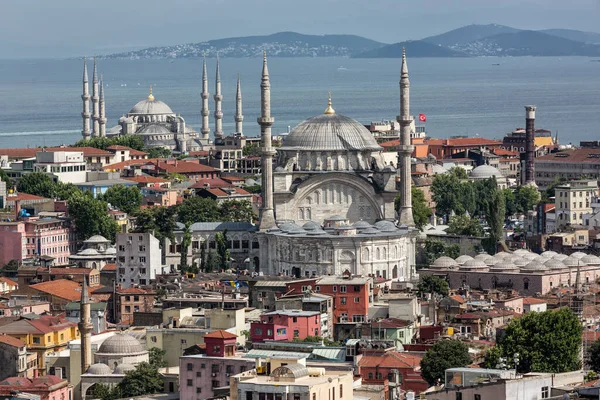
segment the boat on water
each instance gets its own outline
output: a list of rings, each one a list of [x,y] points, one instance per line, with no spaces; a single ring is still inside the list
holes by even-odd
[[[343,71],[347,70],[347,68],[342,66],[340,66],[339,68],[338,66],[338,71]]]
[[[500,63],[494,63],[491,65],[496,66],[500,66]]]

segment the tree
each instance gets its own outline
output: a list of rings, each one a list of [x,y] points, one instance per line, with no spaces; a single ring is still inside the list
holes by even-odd
[[[8,176],[4,170],[0,168],[0,181],[6,182],[6,185],[7,189],[13,187],[14,183],[10,177]]]
[[[180,263],[180,269],[183,273],[188,271],[187,255],[188,257],[188,250],[192,240],[191,232],[190,228],[191,224],[187,223],[185,225],[183,239],[181,244]]]
[[[448,227],[446,231],[449,234],[453,234],[457,235],[466,236],[482,237],[484,234],[483,228],[481,224],[477,219],[464,215],[457,215],[452,218]]]
[[[502,190],[502,193],[505,199],[505,217],[507,218],[515,214],[516,214],[517,210],[516,200],[515,195],[512,189],[506,188]]]
[[[142,203],[142,195],[139,188],[135,186],[114,185],[107,190],[104,194],[99,197],[99,199],[105,201],[120,210],[128,214],[132,214],[139,209]]]
[[[511,361],[515,353],[519,354],[518,372],[523,373],[534,372],[559,373],[576,370],[581,367],[580,354],[582,327],[578,317],[568,308],[560,308],[562,309],[528,313],[509,322],[505,330],[505,335],[497,341],[496,350],[489,352],[486,358],[486,366],[496,365],[498,357],[503,357]]]
[[[596,372],[600,372],[600,339],[598,339],[594,341],[590,347],[589,353],[588,358],[589,356],[589,363],[591,370],[595,371]]]
[[[207,255],[205,265],[205,272],[210,272],[214,271],[214,270],[217,265],[217,261],[213,251],[209,249]]]
[[[250,193],[255,194],[260,194],[262,190],[262,186],[259,184],[255,184],[257,185],[249,185],[251,186],[246,185],[242,186],[242,188]]]
[[[422,377],[431,385],[435,385],[438,381],[444,381],[445,370],[450,368],[467,367],[471,362],[471,358],[469,354],[469,349],[467,345],[458,340],[440,340],[434,344],[432,348],[428,351],[422,359],[420,364]]]
[[[154,367],[158,369],[159,368],[163,368],[168,366],[168,363],[164,360],[165,354],[166,356],[166,351],[157,347],[153,347],[148,350],[149,359],[149,364]]]
[[[230,253],[227,235],[227,229],[222,232],[217,232],[215,235],[215,240],[216,244],[219,267],[222,271],[228,268],[230,257]]]
[[[138,364],[135,369],[127,372],[125,377],[118,385],[121,398],[127,398],[163,392],[163,381],[157,367],[143,361],[142,363]]]
[[[432,197],[433,200],[436,204],[436,212],[440,215],[446,216],[448,218],[453,211],[458,214],[464,213],[464,210],[460,204],[459,196],[461,189],[461,182],[455,174],[442,174],[440,175],[436,175],[431,185]]]
[[[107,137],[93,137],[89,139],[85,140],[83,139],[75,143],[72,147],[92,147],[104,150],[111,146],[116,145],[129,147],[136,150],[144,151],[145,149],[144,143],[142,139],[139,135],[124,135],[109,138]]]
[[[195,197],[191,197],[184,200],[177,208],[177,218],[179,222],[186,224],[186,223],[207,222],[214,222],[222,220],[220,210],[217,204],[214,200],[207,198]]]
[[[442,256],[446,256],[454,259],[460,256],[460,246],[457,244],[448,244],[442,240],[436,239],[429,239],[429,238],[425,240],[424,251],[426,255],[428,265],[432,264],[436,259]]]
[[[425,275],[421,277],[421,278],[417,287],[417,291],[420,296],[427,294],[438,294],[443,296],[447,296],[449,292],[449,286],[447,281],[437,276],[431,275]]]
[[[226,200],[219,205],[219,209],[221,216],[221,221],[244,222],[252,222],[258,218],[254,211],[251,203],[247,200]]]
[[[47,198],[54,198],[57,190],[57,184],[48,174],[41,172],[31,172],[33,173],[26,174],[20,179],[17,186],[17,191]]]
[[[107,203],[93,198],[90,193],[78,192],[69,199],[68,206],[68,212],[75,225],[75,230],[78,240],[82,241],[94,235],[101,235],[113,242],[119,227],[116,222],[107,212]]]
[[[451,174],[455,175],[458,179],[464,180],[468,179],[468,176],[466,171],[464,168],[457,166],[450,168],[448,172]]]
[[[261,154],[260,148],[259,144],[255,143],[250,143],[245,146],[242,151],[244,156],[260,156]]]
[[[556,187],[568,181],[565,177],[555,177],[555,179],[553,183],[547,187],[547,189],[542,193],[541,197],[541,201],[544,203],[552,203],[555,201],[551,198],[555,197],[555,191]]]
[[[206,255],[206,243],[202,243],[201,245],[200,256],[200,261],[199,270],[202,271],[207,271],[207,267],[206,264],[207,260]]]
[[[172,153],[170,149],[162,147],[153,147],[149,149],[148,150],[148,158],[152,159],[153,158],[167,158],[171,157]]]
[[[94,399],[107,400],[114,400],[120,398],[120,392],[118,386],[113,386],[106,384],[100,383],[96,383],[93,387],[93,395],[92,395]]]
[[[432,210],[427,206],[427,202],[423,191],[413,185],[411,188],[411,195],[413,218],[415,225],[418,229],[422,229],[428,222],[430,217],[432,214]],[[401,200],[401,196],[399,193],[395,199],[395,209],[398,210],[400,209]]]
[[[494,188],[489,201],[486,205],[485,216],[486,221],[490,229],[489,231],[490,237],[490,248],[488,249],[491,254],[495,254],[497,243],[504,242],[504,220],[506,212],[505,209],[505,198],[503,193],[499,188]]]
[[[540,196],[539,191],[535,187],[531,185],[517,187],[515,195],[515,201],[518,213],[526,214],[528,211],[533,210],[536,205],[540,202]]]

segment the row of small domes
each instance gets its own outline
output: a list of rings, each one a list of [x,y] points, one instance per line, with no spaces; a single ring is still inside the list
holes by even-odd
[[[600,265],[600,257],[579,252],[574,253],[569,256],[551,251],[544,252],[540,255],[521,249],[511,253],[502,252],[493,256],[483,253],[473,257],[466,255],[461,255],[455,259],[445,256],[436,259],[430,268],[435,269],[447,269],[480,270],[488,269],[491,271],[506,271],[510,270],[535,271],[558,270],[572,267],[592,265]]]

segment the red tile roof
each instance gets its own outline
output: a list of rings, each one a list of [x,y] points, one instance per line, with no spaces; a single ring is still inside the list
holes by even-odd
[[[0,282],[4,282],[8,285],[13,286],[18,286],[18,282],[15,281],[5,277],[0,277]]]
[[[502,141],[494,140],[483,138],[455,138],[453,139],[431,139],[424,142],[425,144],[434,145],[440,145],[452,147],[455,146],[461,147],[466,146],[479,146],[502,145]]]
[[[465,303],[465,299],[462,296],[458,295],[451,295],[453,296],[449,296],[449,297],[457,302],[462,304]]]
[[[81,286],[76,282],[70,280],[62,279],[46,282],[37,283],[39,284],[30,285],[30,288],[49,294],[56,297],[72,301],[80,300],[81,296]]]
[[[211,194],[216,197],[232,197],[238,195],[250,195],[250,193],[243,189],[239,188],[236,189],[235,192],[231,193],[226,192],[219,188],[206,188],[200,190],[205,190]]]
[[[408,327],[411,323],[407,321],[396,318],[388,318],[378,321],[371,321],[371,328],[393,329]]]
[[[364,355],[359,362],[359,367],[364,368],[374,367],[387,368],[419,368],[421,357],[417,355],[405,353],[401,353],[396,351],[390,351],[379,355]]]
[[[0,334],[0,342],[14,347],[22,347],[26,346],[26,343],[21,340],[5,334]]]
[[[105,264],[101,271],[116,271],[116,264]]]
[[[86,268],[63,268],[53,267],[49,270],[46,268],[40,267],[37,271],[42,273],[47,272],[52,275],[89,275],[94,269]]]
[[[400,139],[395,139],[393,140],[388,141],[380,143],[379,144],[380,146],[384,148],[396,147],[400,145]]]
[[[38,389],[39,390],[48,389],[61,383],[68,384],[66,380],[54,375],[46,375],[30,379],[23,377],[10,377],[0,382],[0,390],[3,394],[13,390],[25,390],[25,391]]]
[[[190,154],[189,155],[193,157],[197,157],[202,156],[202,157],[207,156],[209,156],[210,152],[208,151],[192,151],[188,153]]]
[[[55,317],[48,315],[42,315],[37,319],[31,320],[23,319],[15,321],[0,327],[0,332],[8,334],[42,334],[49,333],[77,326],[76,322],[71,322],[60,316]]]
[[[545,161],[555,162],[570,163],[600,163],[600,148],[581,148],[573,150],[557,152],[536,158],[536,162]]]
[[[78,151],[83,153],[84,157],[110,156],[114,155],[110,152],[92,147],[70,147],[64,146],[62,147],[30,148],[6,148],[0,149],[0,155],[6,155],[10,158],[30,158],[35,157],[37,153],[44,150],[47,152],[70,151]]]
[[[234,182],[244,182],[245,180],[245,178],[232,176],[222,176],[222,180],[223,179],[227,181]]]
[[[519,157],[520,153],[519,151],[505,150],[507,149],[498,148],[496,148],[492,150],[492,153],[499,156],[506,156]]]
[[[231,333],[224,330],[218,330],[204,335],[204,338],[209,338],[228,339],[236,339],[237,335]]]
[[[200,188],[209,188],[226,187],[230,187],[233,185],[232,184],[220,178],[204,178],[206,179],[201,179],[199,180],[194,184],[189,187],[192,188],[197,189]]]
[[[158,169],[166,173],[172,173],[187,174],[205,172],[214,172],[219,171],[212,167],[198,163],[194,162],[181,161],[177,161],[174,163],[170,163],[159,161],[156,164]]]
[[[122,179],[124,179],[139,183],[168,183],[169,181],[165,179],[159,177],[155,177],[146,175],[141,175],[143,176],[127,177]]]
[[[155,159],[133,159],[112,164],[103,166],[103,170],[117,170],[119,171],[124,169],[127,167],[131,166],[154,165],[157,161],[162,159],[153,158]]]
[[[530,305],[541,304],[545,304],[547,303],[546,300],[531,297],[527,297],[523,299],[523,305]]]
[[[46,198],[26,193],[16,193],[18,194],[14,195],[7,196],[5,200],[8,202],[13,202],[17,200],[22,201],[27,201],[48,200],[52,200],[47,198]]]

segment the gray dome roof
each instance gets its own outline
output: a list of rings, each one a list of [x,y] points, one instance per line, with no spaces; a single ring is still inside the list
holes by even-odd
[[[515,270],[519,268],[514,264],[508,261],[504,260],[492,266],[490,266],[490,271],[500,271]]]
[[[279,226],[279,228],[282,232],[291,233],[299,233],[304,232],[304,229],[292,222],[287,222]]]
[[[530,252],[524,249],[518,249],[514,251],[513,254],[522,257],[526,254],[529,254]]]
[[[92,236],[83,242],[87,244],[90,243],[107,243],[111,242],[104,237],[100,235],[94,235]]]
[[[532,261],[527,264],[526,265],[521,267],[521,271],[543,271],[548,270],[548,267],[541,263],[536,261]]]
[[[478,254],[473,258],[477,259],[484,260],[492,256],[484,252]]]
[[[473,260],[473,257],[466,255],[462,255],[458,257],[454,260],[460,265],[461,265],[468,261]]]
[[[393,222],[384,220],[374,223],[374,227],[378,229],[383,232],[393,232],[397,230],[397,229]]]
[[[598,257],[594,255],[586,255],[586,256],[581,258],[581,261],[586,263],[588,265],[596,265],[600,264],[600,257]]]
[[[551,258],[552,257],[557,256],[555,255],[559,254],[553,251],[544,251],[541,255],[545,257]]]
[[[534,261],[538,261],[538,259],[540,256],[534,253],[528,252],[528,253],[523,255],[522,257],[527,260]]]
[[[471,173],[470,177],[474,179],[488,179],[493,177],[502,178],[503,176],[501,172],[496,168],[489,165],[482,165],[473,169]]]
[[[552,257],[552,258],[557,260],[562,261],[569,257],[568,255],[564,254],[557,254],[553,256]]]
[[[115,334],[109,338],[104,341],[100,347],[97,353],[104,354],[131,354],[142,353],[146,351],[144,348],[136,338],[130,335],[126,334]]]
[[[308,231],[321,230],[321,226],[315,222],[313,221],[309,221],[302,225],[302,227],[303,229]]]
[[[446,256],[442,256],[435,260],[433,264],[429,268],[436,269],[441,269],[454,268],[458,266],[458,265],[455,260],[451,258]]]
[[[291,149],[324,151],[331,150],[335,151],[354,150],[361,150],[382,151],[374,137],[362,124],[348,117],[338,114],[322,114],[306,120],[295,127],[287,136],[282,146],[281,150]]]
[[[362,221],[357,221],[354,225],[355,228],[360,229],[371,228],[372,226],[372,225],[365,221],[361,220]]]
[[[98,251],[95,249],[91,248],[87,248],[78,253],[77,255],[84,255],[95,256],[99,255]]]
[[[503,259],[490,256],[489,256],[486,258],[482,260],[489,266],[492,266],[503,261]]]
[[[511,261],[517,266],[521,267],[526,265],[531,262],[530,261],[519,257],[512,260]]]
[[[165,103],[159,100],[155,100],[154,98],[147,98],[137,103],[129,112],[129,114],[174,114],[171,108]]]
[[[116,248],[112,247],[107,248],[104,252],[104,254],[116,254],[117,252]]]
[[[579,259],[581,259],[586,256],[587,256],[587,254],[580,251],[578,251],[573,253],[569,256]]]
[[[114,371],[114,374],[126,374],[127,371],[130,371],[135,369],[135,366],[131,364],[120,364],[119,366],[118,364]]]
[[[504,259],[512,256],[511,255],[511,254],[506,252],[499,252],[493,257]]]
[[[567,268],[565,264],[562,262],[558,260],[554,259],[549,259],[544,263],[549,269],[554,270],[564,269]]]
[[[112,369],[107,365],[102,363],[97,363],[91,365],[86,372],[86,373],[90,374],[99,375],[109,375],[113,373]]]
[[[569,256],[565,258],[561,261],[567,266],[570,267],[585,266],[586,264],[585,262],[574,257],[570,256]]]
[[[465,269],[481,269],[488,268],[488,265],[483,261],[479,259],[473,259],[467,261],[462,265],[458,268]]]

